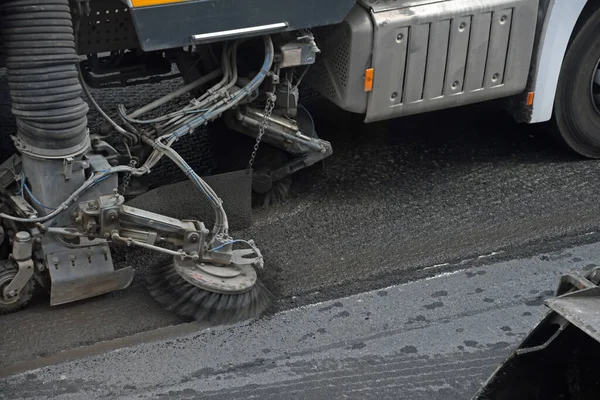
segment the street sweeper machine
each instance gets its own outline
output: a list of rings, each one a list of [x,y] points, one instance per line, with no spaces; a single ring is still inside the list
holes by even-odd
[[[301,104],[304,93],[315,93],[346,111],[362,115],[366,123],[473,103],[499,99],[518,121],[533,123],[551,120],[553,135],[581,156],[600,157],[600,37],[600,0],[19,0],[0,1],[0,60],[7,83],[5,94],[16,122],[11,147],[2,147],[0,173],[0,314],[15,312],[28,304],[37,285],[49,292],[51,305],[63,304],[127,288],[135,277],[133,268],[114,269],[112,254],[118,246],[138,247],[167,257],[149,271],[149,290],[160,303],[182,316],[219,322],[230,322],[259,315],[269,303],[270,293],[258,282],[257,273],[265,264],[259,245],[248,238],[233,236],[221,197],[176,145],[182,138],[196,139],[204,128],[218,119],[225,125],[225,153],[218,156],[239,161],[236,144],[243,139],[252,143],[230,185],[268,197],[282,193],[281,184],[295,172],[315,164],[332,154],[332,145],[317,136],[311,116]],[[185,176],[196,191],[190,202],[206,202],[214,212],[209,222],[164,215],[135,207],[127,200],[148,190],[144,180],[166,159]],[[175,81],[170,92],[107,109],[93,96],[138,84],[151,84],[167,80]],[[106,121],[100,128],[88,128],[88,105]],[[281,156],[260,158],[271,150]]]

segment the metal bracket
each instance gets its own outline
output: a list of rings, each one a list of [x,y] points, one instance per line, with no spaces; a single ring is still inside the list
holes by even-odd
[[[106,244],[90,246],[71,248],[56,246],[48,247],[50,251],[45,254],[46,264],[51,278],[51,305],[58,305],[96,296],[125,288],[131,284],[136,272],[130,267],[115,270],[109,248]]]
[[[561,296],[567,293],[580,290],[593,288],[597,286],[586,277],[581,276],[575,273],[569,273],[561,276],[558,287],[556,293],[557,296]]]
[[[73,157],[66,157],[63,161],[63,169],[62,174],[66,180],[70,180],[74,171],[78,171],[82,169],[85,169],[89,167],[89,163],[85,161],[81,160],[76,161]]]
[[[68,157],[63,160],[63,176],[65,177],[65,181],[71,179],[73,170],[73,165],[74,161],[73,157]]]
[[[16,210],[18,215],[22,217],[29,218],[36,218],[38,215],[37,211],[22,197],[14,195],[9,197],[10,205],[11,209]]]
[[[4,289],[2,295],[6,298],[13,298],[18,295],[23,288],[29,281],[32,278],[34,270],[34,263],[32,259],[21,261],[15,261],[18,265],[18,271],[13,279]]]

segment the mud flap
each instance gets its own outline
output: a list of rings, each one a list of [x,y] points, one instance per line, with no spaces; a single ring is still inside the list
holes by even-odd
[[[214,221],[214,212],[208,202],[190,180],[177,183],[160,187],[147,192],[127,202],[128,205],[179,219],[198,219],[210,227]],[[243,229],[251,225],[252,219],[251,197],[252,189],[252,172],[247,170],[240,170],[203,178],[223,201],[223,205],[228,217],[230,229]]]
[[[472,399],[481,400],[498,400],[502,399],[519,400],[556,400],[560,399],[595,400],[600,397],[600,375],[598,371],[600,363],[600,287],[597,286],[600,275],[600,271],[596,269],[585,278],[571,274],[562,276],[556,298],[546,301],[546,304],[551,310],[508,358],[485,383]]]

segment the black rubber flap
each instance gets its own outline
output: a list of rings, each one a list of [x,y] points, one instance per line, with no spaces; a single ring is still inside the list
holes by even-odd
[[[127,202],[128,205],[179,219],[194,219],[204,222],[207,228],[211,229],[214,222],[214,212],[208,201],[194,184],[190,181],[186,181],[160,187],[147,192]],[[251,225],[252,219],[251,201],[252,173],[246,169],[232,172],[204,177],[203,178],[213,189],[222,200],[228,217],[229,224],[231,229],[243,229]]]

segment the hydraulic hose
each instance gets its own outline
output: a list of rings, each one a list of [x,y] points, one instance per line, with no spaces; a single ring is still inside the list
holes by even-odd
[[[2,33],[6,62],[8,83],[12,100],[12,111],[17,120],[18,137],[24,145],[21,150],[32,155],[40,157],[58,157],[76,154],[86,149],[89,143],[87,128],[87,118],[88,106],[81,97],[82,88],[79,81],[76,65],[79,61],[77,55],[69,0],[12,0],[0,2],[0,13],[2,17]]]

